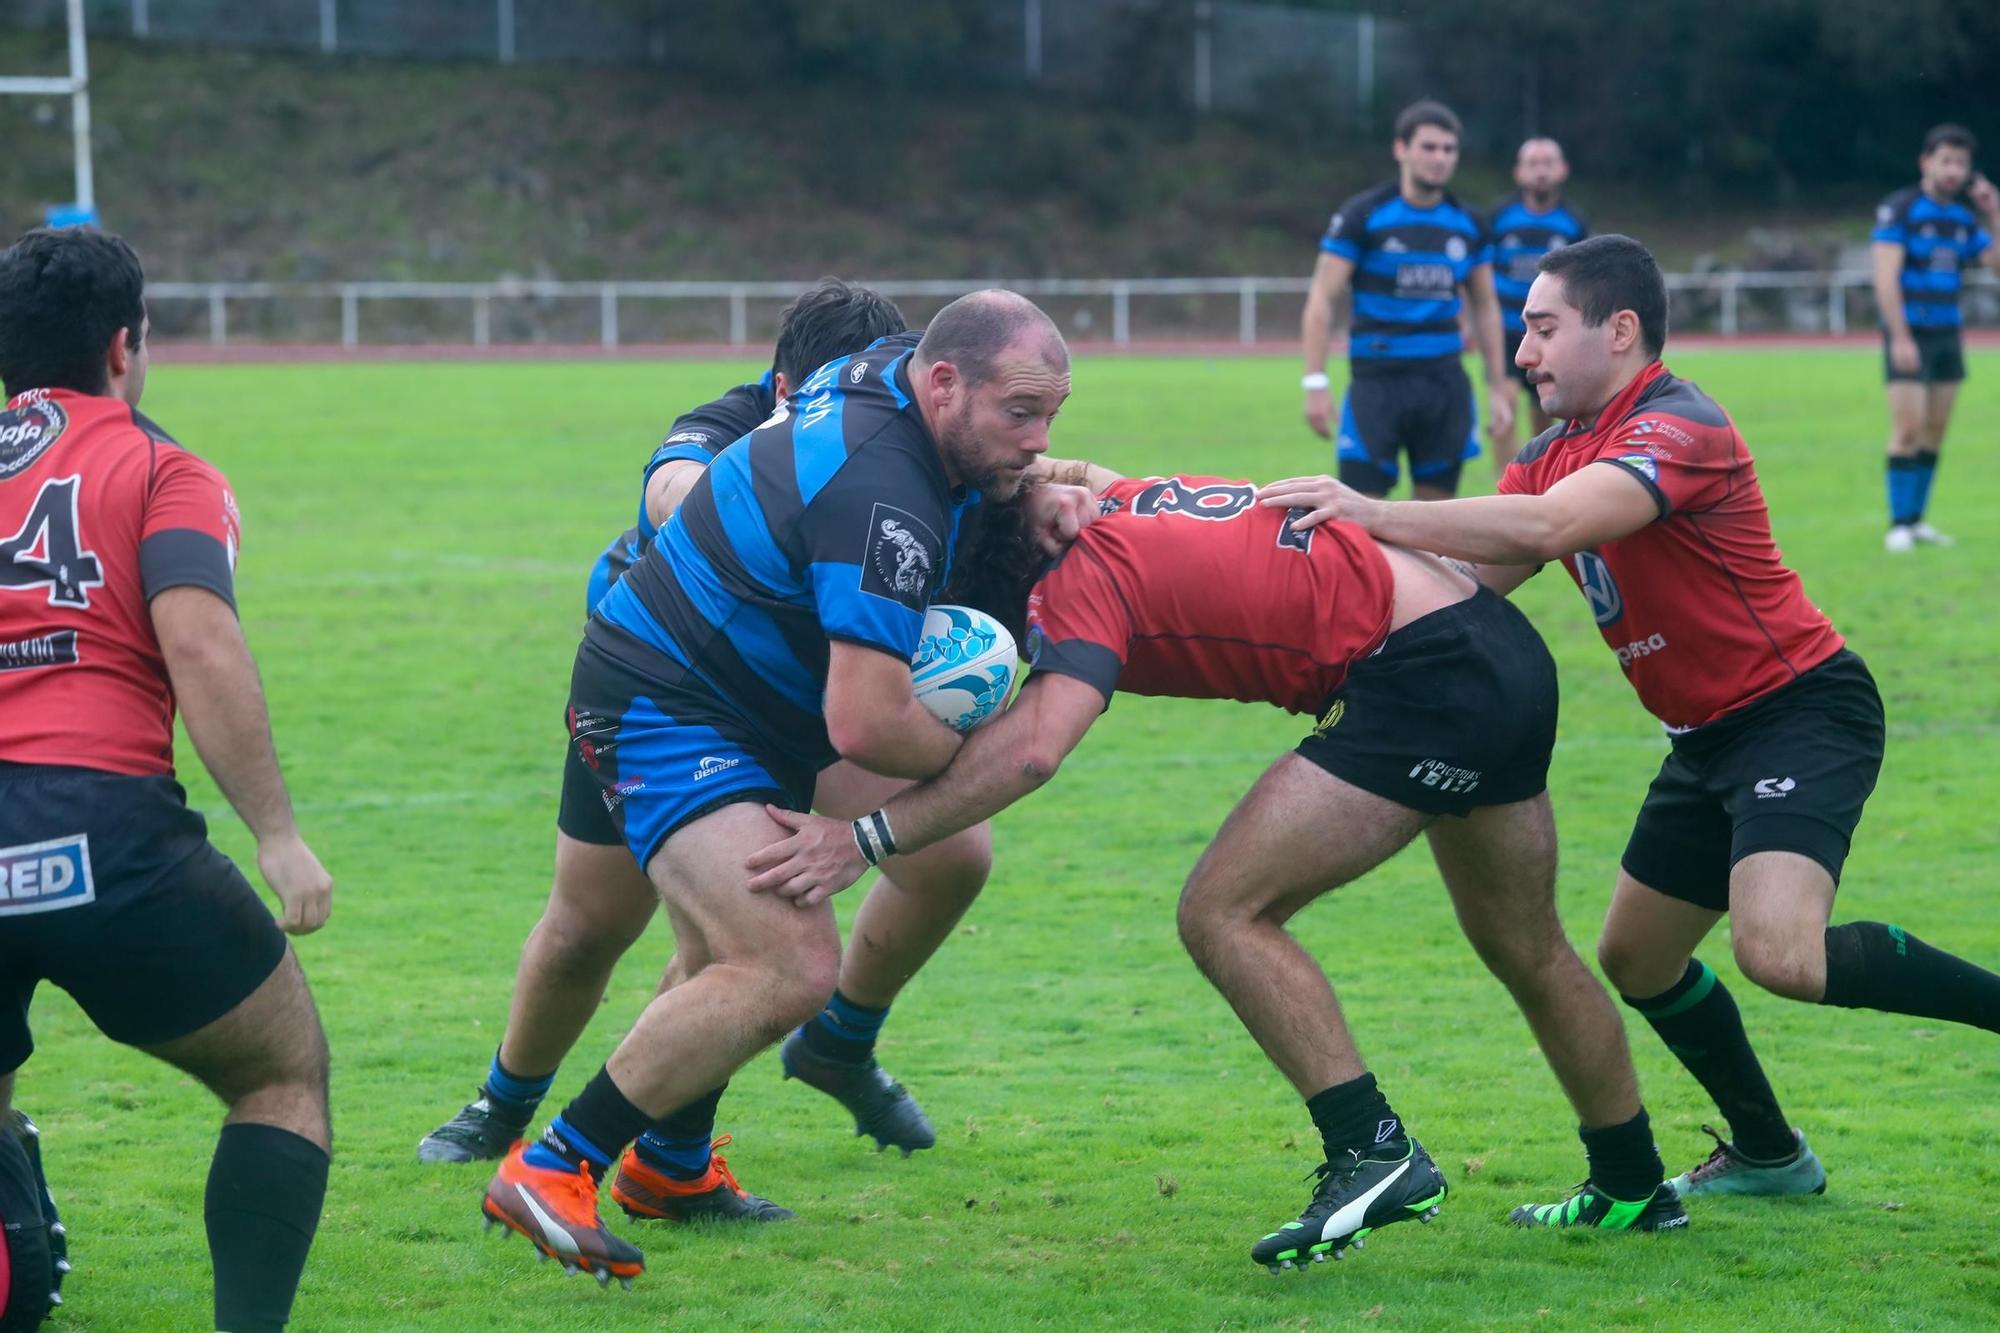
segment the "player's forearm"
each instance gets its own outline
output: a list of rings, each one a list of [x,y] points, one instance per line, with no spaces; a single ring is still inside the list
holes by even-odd
[[[1470,295],[1472,328],[1488,387],[1507,389],[1509,385],[1498,301],[1491,287],[1487,286],[1482,290],[1475,288]]]
[[[1872,285],[1881,321],[1885,329],[1892,337],[1900,338],[1909,336],[1909,330],[1901,285],[1902,252],[1898,249],[1885,254],[1878,248],[1874,256]]]
[[[1029,476],[1031,480],[1060,485],[1071,485],[1084,487],[1095,493],[1100,492],[1112,483],[1122,479],[1122,475],[1113,470],[1085,460],[1057,459],[1043,456],[1030,465]]]
[[[1309,375],[1324,373],[1329,353],[1333,320],[1333,301],[1317,292],[1309,294],[1302,313],[1301,332],[1304,371]]]
[[[1064,755],[1038,746],[1024,715],[1006,714],[971,736],[949,766],[935,778],[901,792],[883,808],[900,853],[919,850],[988,819],[1048,782]]]
[[[185,728],[201,760],[233,808],[259,842],[297,832],[292,807],[276,756],[264,693],[253,659],[239,638],[233,643],[225,639],[179,648],[168,655],[169,673]]]
[[[923,780],[942,772],[961,748],[964,738],[944,725],[911,696],[898,707],[864,711],[858,719],[840,723],[830,712],[828,719],[829,736],[841,757],[882,776]]]
[[[1374,501],[1363,508],[1355,521],[1380,540],[1482,565],[1527,566],[1566,555],[1562,524],[1540,496],[1493,496],[1440,501]]]

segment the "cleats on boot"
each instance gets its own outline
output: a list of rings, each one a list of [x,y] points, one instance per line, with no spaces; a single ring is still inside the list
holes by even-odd
[[[784,1041],[780,1054],[785,1079],[796,1079],[835,1098],[855,1117],[856,1136],[871,1135],[881,1149],[896,1146],[906,1158],[914,1151],[931,1148],[936,1142],[934,1129],[915,1099],[898,1083],[889,1077],[872,1057],[860,1062],[841,1061],[819,1054],[807,1044],[801,1028]]]
[[[1422,1146],[1411,1138],[1403,1152],[1393,1157],[1367,1156],[1350,1149],[1316,1168],[1311,1178],[1317,1178],[1312,1199],[1300,1217],[1259,1240],[1252,1250],[1252,1260],[1274,1273],[1342,1257],[1348,1248],[1361,1249],[1366,1236],[1385,1225],[1415,1219],[1426,1223],[1436,1215],[1448,1191],[1444,1177]]]

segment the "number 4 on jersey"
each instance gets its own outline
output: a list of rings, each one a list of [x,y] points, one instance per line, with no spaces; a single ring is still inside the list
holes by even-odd
[[[82,608],[89,607],[88,589],[103,586],[101,563],[95,553],[82,549],[78,517],[79,476],[47,480],[37,494],[21,529],[0,543],[0,589],[49,588],[49,605]]]

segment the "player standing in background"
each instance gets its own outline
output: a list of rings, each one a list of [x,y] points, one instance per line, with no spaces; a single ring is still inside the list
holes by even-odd
[[[176,705],[203,763],[256,839],[259,869],[284,906],[283,931],[306,934],[325,923],[333,885],[299,832],[274,752],[262,687],[235,613],[232,576],[240,536],[236,504],[224,478],[137,411],[148,367],[142,269],[122,239],[89,229],[31,231],[0,256],[0,378],[9,397],[0,416],[0,1115],[30,1050],[29,999],[44,978],[68,991],[102,1032],[191,1073],[229,1106],[207,1179],[204,1213],[213,1265],[216,1327],[235,1331],[279,1329],[286,1323],[323,1203],[329,1158],[326,1043],[303,973],[284,935],[238,869],[212,845],[174,778],[173,725]]]
[[[1472,391],[1461,363],[1465,343],[1459,329],[1462,292],[1487,383],[1491,426],[1496,431],[1512,431],[1515,392],[1504,365],[1487,234],[1481,221],[1446,191],[1459,159],[1461,127],[1456,115],[1440,103],[1424,101],[1406,108],[1397,118],[1393,148],[1399,177],[1355,196],[1334,213],[1324,236],[1302,316],[1306,420],[1321,437],[1334,438],[1327,361],[1334,311],[1351,288],[1350,380],[1338,425],[1337,461],[1341,478],[1365,494],[1387,494],[1407,453],[1415,497],[1424,500],[1454,496],[1464,461],[1477,450]]]
[[[523,948],[505,1031],[476,1099],[419,1143],[419,1161],[497,1160],[529,1125],[565,1057],[602,1000],[612,969],[660,910],[658,893],[635,862],[588,768],[567,744],[553,883],[548,904]],[[874,1042],[900,989],[938,948],[983,887],[991,860],[990,831],[982,827],[921,854],[896,859],[869,891],[842,958],[840,983],[826,1009],[785,1042],[785,1072],[839,1099],[855,1116],[857,1130],[907,1153],[934,1145],[934,1130],[913,1097],[874,1062]],[[799,297],[782,315],[770,373],[680,417],[645,466],[639,523],[608,546],[591,575],[591,606],[623,576],[719,452],[766,421],[819,366],[856,353],[906,328],[900,310],[869,288],[827,278]],[[652,1191],[662,1208],[627,1211],[668,1221],[710,1217],[781,1221],[792,1213],[742,1190],[711,1145],[722,1088],[718,1088],[638,1139],[634,1154],[657,1175]],[[818,774],[814,807],[852,817],[876,807],[903,784],[842,761]],[[661,982],[664,990],[687,977],[685,960],[677,953]]]
[[[1502,313],[1506,372],[1527,391],[1532,437],[1552,424],[1515,359],[1525,330],[1521,312],[1541,256],[1589,236],[1588,223],[1562,200],[1562,191],[1570,173],[1563,151],[1555,139],[1538,135],[1521,143],[1513,173],[1518,192],[1496,203],[1487,226],[1493,253],[1494,286]],[[1503,432],[1495,421],[1489,431],[1496,477],[1503,473],[1517,453],[1518,431],[1514,422]]]
[[[576,659],[569,714],[573,745],[635,863],[644,868],[670,916],[687,979],[653,999],[602,1068],[533,1145],[516,1145],[489,1184],[483,1210],[571,1268],[628,1280],[644,1270],[642,1252],[604,1228],[597,1207],[599,1180],[617,1162],[614,1198],[657,1215],[656,1172],[625,1146],[709,1096],[758,1051],[820,1013],[839,983],[840,942],[831,909],[806,912],[744,892],[743,857],[780,834],[765,804],[805,809],[818,771],[839,757],[879,774],[919,779],[943,768],[962,741],[915,700],[909,667],[926,607],[947,576],[962,517],[986,498],[1011,498],[1047,445],[1049,424],[1069,392],[1069,352],[1046,315],[1016,293],[982,290],[946,306],[915,345],[905,336],[820,367],[772,419],[716,456],[635,567],[594,610]],[[1080,488],[1038,487],[1037,530],[1071,537],[1094,513]]]
[[[2000,249],[1992,245],[1992,233],[2000,228],[2000,190],[1973,168],[1975,137],[1960,125],[1942,124],[1927,132],[1919,159],[1920,181],[1887,197],[1878,208],[1872,238],[1875,294],[1884,332],[1886,381],[1891,420],[1886,471],[1889,523],[1884,545],[1891,552],[1909,551],[1916,544],[1950,545],[1953,540],[1926,521],[1928,500],[1958,389],[1965,375],[1960,300],[1963,267],[1982,258],[1988,268],[2000,273]]]
[[[1547,411],[1567,423],[1537,436],[1504,475],[1500,495],[1429,505],[1383,502],[1348,491],[1328,477],[1267,486],[1264,504],[1309,509],[1298,525],[1345,518],[1383,539],[1474,561],[1480,580],[1505,593],[1556,559],[1577,583],[1643,705],[1666,726],[1672,749],[1652,782],[1627,845],[1598,950],[1603,971],[1713,1098],[1732,1129],[1703,1163],[1673,1181],[1680,1194],[1816,1194],[1825,1188],[1825,1170],[1783,1113],[1745,1033],[1735,1001],[1694,951],[1727,912],[1734,957],[1747,978],[1775,994],[1809,1003],[1914,1015],[2000,1031],[2000,978],[1888,924],[1865,921],[1828,926],[1841,871],[1883,757],[1885,718],[1875,680],[1782,562],[1748,447],[1723,409],[1660,362],[1668,326],[1665,284],[1654,258],[1633,239],[1607,234],[1544,256],[1528,301],[1521,357]]]

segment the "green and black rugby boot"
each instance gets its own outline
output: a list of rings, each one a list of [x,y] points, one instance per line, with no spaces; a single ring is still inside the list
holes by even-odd
[[[1384,1225],[1414,1219],[1425,1223],[1436,1215],[1448,1192],[1444,1177],[1423,1147],[1411,1138],[1405,1151],[1394,1158],[1370,1157],[1349,1149],[1315,1169],[1316,1184],[1311,1202],[1298,1219],[1263,1237],[1252,1249],[1252,1260],[1274,1273],[1342,1257],[1349,1245],[1360,1250],[1366,1237]]]
[[[1518,1226],[1653,1232],[1685,1228],[1689,1220],[1671,1183],[1662,1182],[1648,1199],[1630,1202],[1613,1199],[1587,1180],[1561,1202],[1517,1207],[1510,1212],[1510,1220]]]
[[[854,1116],[856,1136],[873,1136],[880,1150],[894,1145],[905,1155],[935,1146],[935,1131],[922,1109],[902,1085],[888,1076],[872,1057],[858,1063],[831,1058],[812,1050],[801,1029],[793,1032],[781,1046],[780,1056],[784,1079],[796,1079],[835,1098]]]

